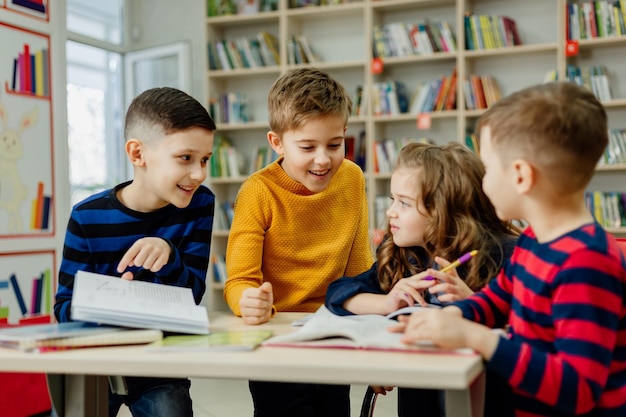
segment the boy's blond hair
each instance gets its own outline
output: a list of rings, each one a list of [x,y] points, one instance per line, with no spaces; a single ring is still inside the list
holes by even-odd
[[[507,163],[516,158],[523,158],[540,170],[553,185],[555,189],[565,193],[575,192],[585,188],[593,176],[597,163],[608,143],[608,129],[605,109],[593,93],[586,88],[569,82],[556,82],[529,87],[503,98],[485,112],[478,121],[476,131],[479,136],[483,127],[489,127],[492,146],[502,159],[503,163]]]
[[[346,124],[351,113],[352,107],[351,99],[343,86],[328,74],[315,68],[299,68],[287,72],[277,79],[272,86],[268,95],[268,106],[270,129],[280,135],[285,132],[297,129],[304,123],[309,120],[322,117],[339,117],[344,119]]]

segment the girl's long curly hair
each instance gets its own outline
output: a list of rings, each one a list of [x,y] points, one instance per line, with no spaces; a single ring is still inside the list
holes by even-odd
[[[475,292],[499,272],[501,264],[492,258],[494,247],[502,249],[501,241],[503,237],[517,235],[520,231],[510,223],[499,220],[492,205],[482,189],[482,179],[484,175],[484,167],[478,156],[469,149],[458,143],[452,142],[442,146],[420,143],[411,143],[402,148],[394,169],[413,169],[418,198],[422,201],[430,222],[423,231],[424,247],[412,247],[402,248],[395,245],[388,226],[386,236],[377,251],[378,265],[378,277],[382,291],[388,292],[400,279],[421,272],[430,265],[424,264],[438,256],[453,261],[470,250],[477,249],[479,253],[466,265],[467,275],[462,279]]]

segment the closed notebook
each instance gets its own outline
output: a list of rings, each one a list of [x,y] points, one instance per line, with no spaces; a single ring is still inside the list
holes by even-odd
[[[272,335],[272,330],[251,330],[249,331],[232,331],[211,333],[208,335],[174,335],[165,337],[163,340],[148,345],[146,349],[153,352],[207,351],[248,351],[253,350]]]
[[[163,335],[160,330],[131,329],[120,327],[101,325],[86,322],[76,321],[75,322],[55,323],[8,328],[0,330],[0,346],[28,351],[34,350],[39,351],[57,350],[73,348],[132,344],[149,343],[162,339]]]

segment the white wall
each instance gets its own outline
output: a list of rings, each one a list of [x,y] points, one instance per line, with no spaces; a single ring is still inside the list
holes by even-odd
[[[205,95],[206,53],[204,28],[206,12],[205,0],[131,0],[131,15],[130,28],[131,36],[129,40],[129,50],[134,51],[184,40],[189,42],[191,46],[192,95],[202,103],[206,104]]]

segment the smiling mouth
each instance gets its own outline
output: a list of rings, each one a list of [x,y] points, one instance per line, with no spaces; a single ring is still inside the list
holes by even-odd
[[[179,188],[184,191],[189,192],[194,190],[196,188],[191,186],[186,186],[178,185],[178,189]]]
[[[323,176],[329,173],[330,172],[329,168],[328,170],[320,171],[309,171],[310,174],[317,176]]]

